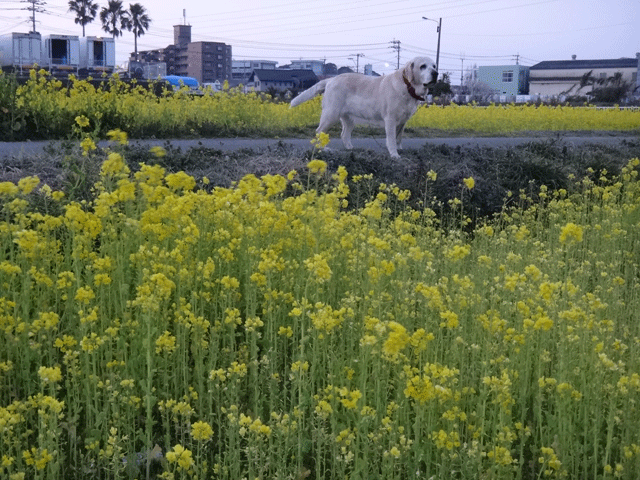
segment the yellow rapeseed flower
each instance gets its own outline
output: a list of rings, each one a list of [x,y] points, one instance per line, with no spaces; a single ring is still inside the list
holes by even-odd
[[[327,167],[327,163],[321,160],[316,159],[312,159],[307,165],[308,168],[311,173],[323,174],[326,171]]]
[[[469,190],[473,189],[475,185],[475,180],[471,177],[467,178],[464,178],[463,181],[466,186]]]
[[[0,195],[12,196],[17,194],[19,191],[18,187],[13,183],[11,182],[0,182]]]
[[[40,179],[36,176],[30,176],[22,178],[18,182],[18,186],[20,190],[21,190],[23,194],[27,195],[32,192],[35,188],[40,182]]]
[[[82,154],[83,156],[87,156],[90,151],[96,150],[97,147],[94,141],[89,137],[85,137],[81,142],[80,144],[82,148]]]
[[[176,444],[173,449],[166,454],[166,458],[169,463],[176,463],[180,469],[185,471],[189,471],[194,464],[191,451],[185,448],[179,444]]]
[[[569,243],[578,243],[582,241],[583,237],[583,230],[581,226],[574,224],[576,223],[568,222],[562,229],[559,239],[562,244]]]
[[[285,326],[280,326],[278,331],[278,335],[285,336],[288,338],[292,337],[293,335],[293,331],[291,327],[292,326],[283,327]]]
[[[195,440],[202,441],[206,441],[210,440],[214,433],[212,428],[207,422],[199,421],[192,424],[191,429],[191,435]]]
[[[152,153],[155,157],[160,158],[166,156],[166,151],[163,147],[159,146],[154,146],[150,148],[150,153]]]
[[[314,256],[305,260],[304,263],[305,266],[309,271],[312,275],[313,279],[319,283],[323,283],[331,278],[332,274],[332,271],[325,258],[318,254],[315,254]]]
[[[113,152],[108,155],[107,160],[105,160],[101,168],[101,175],[105,176],[109,175],[126,174],[128,175],[129,169],[124,160],[122,156],[119,153]]]
[[[36,470],[44,470],[49,462],[53,460],[53,456],[49,453],[47,449],[40,450],[32,447],[30,451],[27,450],[23,451],[23,458],[26,464],[35,466]]]
[[[440,324],[440,328],[448,328],[452,329],[458,327],[459,323],[458,315],[454,312],[448,310],[440,312],[440,317],[444,320]]]
[[[56,383],[62,380],[62,376],[60,366],[50,367],[41,366],[38,371],[38,375],[44,384],[51,383]]]
[[[470,254],[471,249],[471,245],[455,245],[450,248],[445,250],[445,256],[451,260],[455,261],[460,260],[464,258]]]
[[[118,143],[122,145],[126,145],[128,143],[127,134],[127,133],[119,129],[115,129],[107,132],[107,135],[110,140]]]
[[[90,287],[79,287],[76,292],[75,299],[79,302],[86,304],[88,304],[91,300],[95,298],[95,295],[93,291]]]
[[[391,330],[388,337],[383,346],[383,351],[388,357],[395,358],[402,349],[404,349],[411,339],[412,338],[408,335],[404,326],[394,321],[390,321],[388,327]]]
[[[323,149],[327,146],[330,141],[330,138],[328,134],[324,132],[320,132],[315,135],[314,139],[311,140],[311,144],[316,148],[319,149]]]
[[[90,124],[89,120],[85,115],[75,116],[75,121],[78,126],[82,128],[88,127]]]
[[[170,354],[175,350],[176,346],[176,337],[172,335],[169,331],[165,331],[155,342],[156,346],[155,350],[157,354],[164,353]]]
[[[196,183],[195,179],[184,172],[181,171],[174,174],[167,175],[165,180],[166,180],[167,185],[175,190],[179,190],[182,189],[186,191],[190,191],[195,187]]]

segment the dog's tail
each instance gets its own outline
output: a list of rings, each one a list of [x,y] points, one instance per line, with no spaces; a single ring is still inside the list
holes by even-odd
[[[322,94],[325,90],[328,78],[317,83],[310,88],[302,92],[297,96],[290,102],[290,108],[298,105],[310,100],[316,96]]]

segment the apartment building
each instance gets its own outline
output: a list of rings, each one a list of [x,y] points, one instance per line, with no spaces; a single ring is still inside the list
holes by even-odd
[[[157,63],[161,62],[166,63],[167,74],[172,75],[192,77],[198,80],[199,84],[208,83],[231,81],[232,75],[232,46],[218,42],[191,41],[191,25],[174,25],[174,44],[161,49],[138,52],[139,62]],[[130,60],[135,61],[133,53]]]

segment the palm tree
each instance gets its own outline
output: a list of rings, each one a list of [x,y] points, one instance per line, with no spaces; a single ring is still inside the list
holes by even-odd
[[[130,4],[128,15],[129,17],[128,30],[132,31],[134,35],[134,49],[136,61],[138,57],[137,42],[137,38],[143,35],[148,29],[152,19],[147,15],[146,10],[139,2],[135,4]]]
[[[122,35],[123,30],[128,29],[129,21],[128,12],[122,8],[122,0],[109,0],[107,7],[103,7],[100,13],[100,19],[102,23],[102,29],[106,32],[112,35],[114,39],[118,36]]]
[[[69,0],[68,4],[69,6],[69,11],[73,12],[77,15],[73,22],[82,26],[82,36],[85,37],[85,26],[90,23],[95,19],[98,9],[98,5],[91,0]]]

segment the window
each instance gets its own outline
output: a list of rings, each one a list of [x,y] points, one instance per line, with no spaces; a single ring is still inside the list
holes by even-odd
[[[502,76],[502,82],[505,83],[512,83],[513,81],[513,71],[511,70],[507,70],[509,71],[503,71]]]

